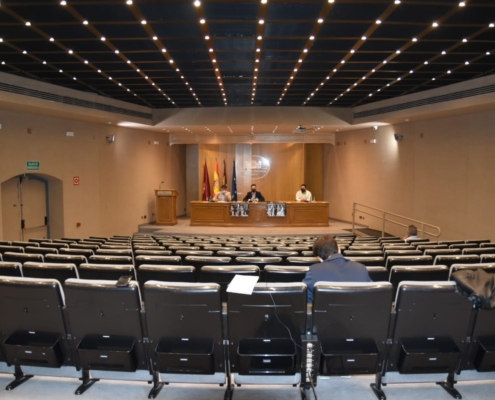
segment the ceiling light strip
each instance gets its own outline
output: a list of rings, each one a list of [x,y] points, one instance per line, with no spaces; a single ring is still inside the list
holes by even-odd
[[[254,64],[252,80],[251,97],[251,105],[253,105],[255,100],[256,92],[259,86],[258,82],[259,74],[261,67],[262,54],[264,34],[266,25],[263,23],[258,23],[257,25],[255,41],[254,57],[253,62]],[[260,4],[258,10],[258,21],[266,21],[268,12],[267,2],[260,1]]]
[[[323,23],[328,16],[334,5],[334,2],[326,2],[323,6],[308,39],[307,40],[304,47],[299,55],[298,60],[292,71],[288,80],[285,85],[283,90],[277,102],[277,105],[280,105],[295,79],[300,68],[319,33],[321,29],[324,25]]]

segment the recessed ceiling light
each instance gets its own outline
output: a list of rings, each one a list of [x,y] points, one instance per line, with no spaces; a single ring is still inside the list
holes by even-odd
[[[27,26],[31,26],[31,22],[28,21],[24,24]]]
[[[427,65],[428,65],[428,61],[425,61],[424,64]]]
[[[414,74],[412,73],[415,71],[411,70],[409,72],[410,74]]]
[[[83,23],[83,25],[88,25],[88,21],[86,20],[84,20]]]
[[[54,38],[52,37],[48,40],[52,42],[54,41]]]
[[[212,62],[215,63],[216,61],[216,59],[212,59]]]
[[[314,40],[315,38],[312,34],[309,38],[310,40]]]
[[[105,36],[101,37],[101,41],[105,41],[107,39],[104,37]]]
[[[146,25],[147,23],[147,21],[146,20],[142,20],[141,23],[141,24]]]
[[[379,19],[377,19],[376,22],[376,24],[380,24],[383,22]]]
[[[174,61],[175,60],[171,59],[168,61],[172,64]]]
[[[351,49],[350,53],[353,53],[351,54],[355,53],[355,50],[354,49]]]
[[[210,47],[209,52],[213,52],[213,48],[211,48]]]
[[[135,70],[138,72],[140,72],[140,69],[138,68]]]
[[[200,19],[200,24],[205,24],[206,20],[205,22],[205,19]]]
[[[449,74],[451,74],[451,71],[449,70],[446,72]]]
[[[112,77],[111,76],[107,79],[112,80]]]
[[[256,52],[260,52],[261,51],[259,47],[258,49],[257,47]]]
[[[417,38],[413,38],[412,40],[413,42],[417,42],[418,39]]]
[[[60,3],[60,5],[64,6],[68,3],[64,0],[61,0]]]
[[[77,80],[77,78],[75,77],[73,77],[73,80]]]
[[[362,36],[361,40],[362,39],[363,40],[367,40],[367,37],[366,36]]]
[[[468,41],[465,37],[462,41],[464,43],[466,43]]]
[[[258,63],[259,63],[259,59],[256,59],[255,62]]]
[[[303,51],[305,53],[309,52],[307,51],[309,50],[305,48]]]
[[[327,76],[326,78],[327,80],[330,79],[330,76]]]
[[[261,0],[262,5],[263,4],[266,4],[267,2],[267,0]]]
[[[323,19],[321,18],[320,18],[316,21],[321,24],[322,22],[323,24]]]
[[[433,81],[435,81],[437,79],[433,77],[432,80]]]
[[[97,72],[100,73],[102,72],[99,68]]]
[[[257,40],[262,40],[262,36],[260,34],[257,38]]]
[[[115,51],[116,54],[119,54],[119,50],[117,48]]]
[[[298,62],[301,63],[304,61],[301,59],[299,59]]]
[[[88,64],[88,61],[86,60],[83,62],[86,64]]]
[[[337,69],[333,69],[333,72],[337,72]]]
[[[467,61],[466,60],[465,65],[469,65],[469,61]]]
[[[486,55],[491,55],[490,51],[488,51],[487,50]]]
[[[259,22],[259,24],[264,24],[265,20],[264,22],[264,19],[260,19]]]
[[[463,7],[467,4],[463,1],[461,1],[459,4],[460,7]]]
[[[374,69],[372,69],[372,73],[376,72],[376,70]]]
[[[345,60],[342,60],[341,63],[344,64],[345,62]]]
[[[69,54],[73,54],[73,51],[71,50],[68,51]]]
[[[401,50],[397,50],[396,53],[399,54],[401,53]]]
[[[131,5],[133,4],[133,1],[131,0],[127,0],[126,3],[126,4]]]
[[[438,27],[440,25],[436,22],[433,22],[432,26],[434,27]]]
[[[153,40],[157,41],[156,40],[158,39],[157,36],[153,36]]]
[[[208,36],[207,34],[205,37],[205,40],[209,40],[210,38],[209,34]]]
[[[442,54],[443,55],[447,54],[446,51],[442,51],[441,55]]]
[[[60,68],[59,73],[63,73],[63,70],[61,69]]]
[[[395,0],[395,2],[393,3],[397,4],[401,4],[401,0]]]
[[[385,60],[384,59],[383,64],[387,64],[387,62],[389,61]]]
[[[45,62],[44,60],[42,64],[46,64],[46,60]]]
[[[396,80],[400,81],[401,79],[401,77],[397,77],[399,78]]]
[[[494,23],[490,23],[489,26],[491,28],[495,27],[495,24]]]
[[[198,0],[195,0],[197,1],[193,1],[195,2],[193,3],[195,7],[199,7],[201,4],[202,3]]]

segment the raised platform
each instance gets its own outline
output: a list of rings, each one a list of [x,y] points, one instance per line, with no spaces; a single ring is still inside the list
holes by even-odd
[[[243,235],[247,236],[270,235],[285,235],[289,236],[306,235],[311,235],[318,236],[326,234],[348,234],[350,229],[352,228],[352,224],[340,221],[329,220],[329,226],[325,227],[239,227],[224,227],[202,226],[190,226],[190,217],[178,217],[178,225],[170,226],[160,226],[153,224],[140,225],[137,230],[142,233],[160,233],[174,235],[172,234],[207,235]]]

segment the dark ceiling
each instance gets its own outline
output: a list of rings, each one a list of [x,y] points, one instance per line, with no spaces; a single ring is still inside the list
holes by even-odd
[[[156,108],[215,106],[328,106],[349,107],[460,82],[495,72],[495,0],[429,0],[267,0],[175,0],[0,0],[0,71]]]

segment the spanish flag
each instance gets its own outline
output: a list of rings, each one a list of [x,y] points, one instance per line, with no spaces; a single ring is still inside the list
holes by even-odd
[[[220,192],[219,179],[219,173],[218,162],[216,158],[215,162],[214,175],[213,194],[215,196]]]

